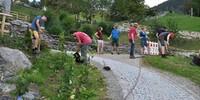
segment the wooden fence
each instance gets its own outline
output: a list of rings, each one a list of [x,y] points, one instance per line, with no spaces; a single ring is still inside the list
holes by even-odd
[[[0,17],[2,20],[0,22],[1,26],[1,30],[0,31],[2,36],[4,32],[7,33],[9,32],[9,29],[6,27],[10,25],[10,23],[9,22],[13,20],[17,20],[28,21],[28,23],[31,19],[30,20],[31,17],[25,14],[14,11],[11,11],[10,14],[0,13]],[[0,9],[1,11],[3,10],[1,9]]]

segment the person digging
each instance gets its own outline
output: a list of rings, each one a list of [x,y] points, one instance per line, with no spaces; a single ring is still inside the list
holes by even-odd
[[[91,45],[92,41],[92,38],[91,40],[90,36],[83,32],[76,31],[72,31],[71,33],[74,38],[77,42],[77,46],[76,53],[80,53],[78,52],[81,51],[81,58],[83,61],[83,63],[88,64],[87,54],[89,45]]]
[[[30,29],[32,36],[33,41],[34,39],[33,44],[32,53],[35,54],[40,52],[40,48],[41,36],[40,36],[45,30],[45,29],[44,25],[47,20],[47,17],[45,16],[37,16],[33,19]]]
[[[175,36],[173,32],[163,32],[158,36],[159,40],[159,41],[161,45],[161,57],[165,58],[168,50],[169,45],[169,41],[173,39],[174,39]]]

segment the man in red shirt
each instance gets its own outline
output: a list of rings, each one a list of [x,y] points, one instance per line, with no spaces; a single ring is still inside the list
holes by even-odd
[[[73,32],[72,36],[73,36],[75,40],[76,38],[77,44],[77,48],[76,52],[77,52],[81,51],[81,55],[84,61],[84,63],[88,63],[87,55],[88,47],[92,42],[92,40],[86,33],[82,32]]]
[[[130,53],[130,57],[128,58],[133,59],[135,58],[135,41],[137,37],[137,31],[138,23],[134,23],[133,26],[131,23],[128,35],[128,38],[131,45]]]

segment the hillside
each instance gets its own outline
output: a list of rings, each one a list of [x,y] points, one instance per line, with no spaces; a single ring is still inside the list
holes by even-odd
[[[157,6],[153,7],[154,10],[155,8],[155,10],[160,12],[165,11],[173,10],[174,11],[184,13],[185,11],[184,5],[185,6],[187,2],[192,1],[190,0],[169,0]]]

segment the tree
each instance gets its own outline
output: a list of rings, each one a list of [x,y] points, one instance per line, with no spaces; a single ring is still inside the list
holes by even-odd
[[[115,0],[111,8],[111,16],[113,17],[117,17],[123,20],[124,19],[133,19],[134,17],[134,20],[137,20],[143,17],[145,9],[144,0]]]

